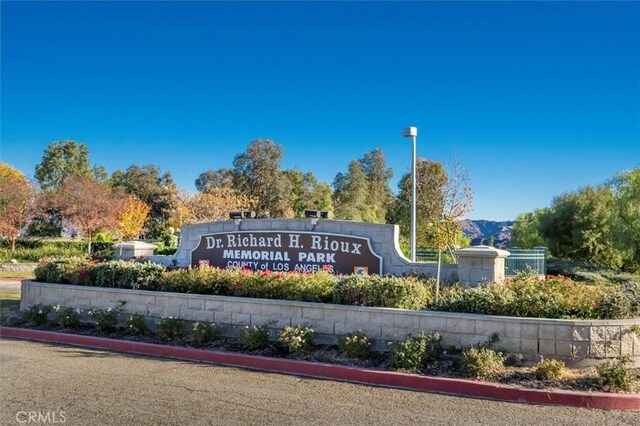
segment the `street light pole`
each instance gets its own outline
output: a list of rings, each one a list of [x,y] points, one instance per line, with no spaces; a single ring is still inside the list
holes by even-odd
[[[411,206],[411,261],[416,262],[416,147],[417,127],[406,127],[403,133],[403,137],[412,137],[412,167]]]

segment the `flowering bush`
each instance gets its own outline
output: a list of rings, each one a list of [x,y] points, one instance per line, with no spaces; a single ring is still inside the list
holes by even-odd
[[[426,363],[437,358],[440,352],[441,348],[440,344],[441,338],[440,334],[436,333],[429,335],[422,334],[416,337],[411,337],[402,342],[397,343],[393,349],[392,354],[392,361],[393,367],[399,370],[411,372],[419,371]]]
[[[115,330],[118,324],[117,320],[118,314],[122,311],[122,307],[125,302],[121,300],[115,308],[108,308],[107,310],[97,309],[93,309],[88,312],[89,316],[94,320],[96,330],[104,332],[109,331]]]
[[[275,321],[269,321],[259,326],[247,326],[239,331],[237,335],[238,340],[249,350],[258,350],[267,348],[269,346],[270,338],[270,328],[275,325]]]
[[[193,346],[200,347],[208,344],[214,341],[218,337],[216,331],[211,324],[200,322],[193,322],[192,327],[191,334],[189,338],[189,343]]]
[[[132,314],[126,319],[125,324],[125,333],[132,335],[140,335],[146,333],[147,328],[144,321],[144,316],[137,314]]]
[[[59,305],[55,305],[53,308],[56,314],[56,321],[61,328],[70,329],[76,328],[80,326],[80,320],[78,312],[72,308],[67,307],[63,307]]]
[[[370,341],[366,335],[359,330],[348,334],[340,341],[340,351],[346,356],[350,358],[365,358],[370,356],[372,351],[372,346]]]
[[[25,319],[29,324],[37,326],[43,325],[47,323],[48,319],[48,314],[51,312],[52,308],[50,305],[44,305],[38,304],[30,307],[25,313]]]
[[[188,293],[226,295],[273,299],[412,309],[427,309],[444,311],[526,317],[582,319],[617,319],[640,317],[640,283],[629,282],[619,285],[588,285],[575,282],[564,276],[553,276],[542,282],[530,276],[521,275],[504,283],[478,287],[451,286],[442,288],[438,303],[433,300],[434,281],[411,277],[349,275],[337,277],[325,271],[307,273],[256,271],[234,268],[220,269],[206,266],[168,271],[161,265],[145,262],[129,262],[121,261],[94,263],[78,258],[55,260],[43,260],[36,270],[37,278],[42,281]]]
[[[301,355],[308,353],[313,349],[313,336],[314,330],[308,327],[303,327],[299,325],[295,327],[286,326],[279,336],[279,340],[283,343],[284,347],[292,354]]]
[[[156,323],[156,330],[158,337],[162,340],[174,340],[180,338],[184,335],[185,331],[184,324],[182,320],[178,318],[174,318],[173,316],[169,316],[160,318]]]

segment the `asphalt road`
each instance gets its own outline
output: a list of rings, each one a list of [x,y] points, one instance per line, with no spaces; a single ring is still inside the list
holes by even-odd
[[[497,402],[382,388],[250,371],[234,368],[126,355],[104,351],[3,339],[0,344],[0,425],[27,424],[29,412],[35,412],[67,425],[124,425],[129,424],[152,425],[196,425],[203,424],[226,425],[276,424],[281,425],[404,424],[457,425],[640,425],[640,412],[615,412]]]

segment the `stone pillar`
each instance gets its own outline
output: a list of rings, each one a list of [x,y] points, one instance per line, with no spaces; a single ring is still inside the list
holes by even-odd
[[[484,282],[488,283],[490,282],[503,283],[505,276],[505,258],[511,254],[507,251],[484,245],[480,245],[458,250],[454,252],[458,260],[458,277],[460,282],[466,284],[477,285]]]
[[[140,257],[149,256],[153,255],[155,250],[158,246],[141,241],[127,241],[119,243],[113,245],[115,252],[115,257],[118,259],[128,260],[134,257]]]

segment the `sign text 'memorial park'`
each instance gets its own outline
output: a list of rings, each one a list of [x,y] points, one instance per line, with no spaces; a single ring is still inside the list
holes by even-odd
[[[347,235],[293,231],[237,231],[201,235],[198,246],[191,252],[191,264],[195,266],[203,264],[222,268],[237,267],[255,270],[313,272],[323,269],[334,274],[382,274],[382,258],[372,250],[368,238]]]

